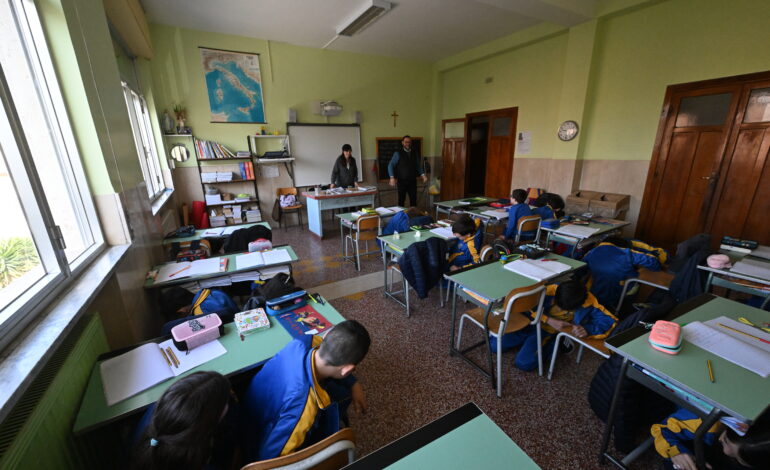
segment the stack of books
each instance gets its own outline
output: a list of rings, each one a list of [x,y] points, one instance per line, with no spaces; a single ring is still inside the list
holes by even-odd
[[[217,159],[236,158],[235,154],[224,146],[216,142],[195,139],[194,142],[198,150],[198,154],[200,155],[200,159]]]
[[[221,204],[222,200],[221,198],[221,194],[217,193],[218,194],[206,194],[205,197],[205,201],[207,205]]]
[[[246,217],[246,222],[249,223],[254,223],[262,221],[261,217],[261,213],[259,209],[250,209],[252,210],[247,210],[245,211]]]
[[[742,253],[747,254],[752,252],[752,250],[757,249],[759,245],[757,241],[749,240],[738,239],[733,237],[728,236],[724,236],[721,241],[720,249],[733,251]]]
[[[213,183],[217,182],[217,172],[202,172],[201,175],[201,181],[204,183]]]
[[[224,227],[226,224],[226,217],[223,215],[218,215],[214,216],[211,216],[209,220],[211,227]]]
[[[251,156],[251,152],[249,151],[243,150],[241,151],[237,151],[237,155],[236,153],[237,158],[250,158]]]
[[[216,174],[216,181],[219,182],[227,182],[232,181],[233,177],[233,173],[232,172],[222,171],[217,171]]]

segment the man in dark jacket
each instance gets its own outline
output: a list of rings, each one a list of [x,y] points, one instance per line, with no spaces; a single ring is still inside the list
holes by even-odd
[[[417,185],[416,180],[417,176],[421,177],[424,184],[427,180],[421,158],[416,149],[412,149],[412,138],[407,135],[402,138],[402,149],[395,152],[388,165],[388,171],[390,178],[390,185],[398,187],[398,206],[405,207],[406,194],[409,193],[410,203],[411,206],[417,206]]]

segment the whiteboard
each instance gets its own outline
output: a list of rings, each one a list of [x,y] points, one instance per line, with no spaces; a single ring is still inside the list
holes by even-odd
[[[314,186],[318,184],[329,185],[335,159],[342,153],[341,149],[344,144],[350,144],[352,148],[352,154],[356,161],[358,172],[358,182],[362,181],[363,167],[361,149],[360,126],[356,124],[316,124],[288,123],[288,132],[292,157],[296,158],[294,163],[295,185],[299,187],[304,186]]]

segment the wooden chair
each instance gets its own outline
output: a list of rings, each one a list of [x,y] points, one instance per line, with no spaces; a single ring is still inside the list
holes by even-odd
[[[521,235],[523,231],[536,231],[534,241],[539,243],[541,228],[541,217],[537,215],[528,216],[520,217],[517,222],[517,233],[515,239],[515,243],[520,243]]]
[[[334,434],[311,446],[290,454],[272,459],[247,464],[240,470],[290,469],[294,470],[309,469],[339,469],[353,462],[355,457],[355,436],[351,428],[344,428]]]
[[[343,258],[346,260],[353,260],[356,266],[356,269],[360,271],[360,255],[380,253],[379,250],[369,252],[368,245],[369,241],[374,241],[380,233],[381,225],[381,219],[376,213],[371,215],[362,215],[356,220],[352,231],[345,237]],[[354,252],[354,255],[348,255],[348,240]],[[366,252],[362,253],[360,247],[360,242],[364,242],[365,246]]]
[[[510,333],[521,330],[530,325],[535,325],[538,342],[538,359],[539,375],[543,375],[541,320],[546,289],[543,283],[522,287],[509,292],[504,301],[505,311],[493,310],[485,319],[485,310],[481,308],[475,308],[468,311],[461,317],[456,347],[459,351],[461,342],[463,327],[466,318],[496,339],[497,345],[497,359],[496,372],[497,396],[501,398],[502,386],[502,338],[504,334]],[[528,314],[535,309],[535,316],[533,320]],[[487,354],[492,354],[488,349]]]
[[[278,222],[280,228],[284,213],[296,213],[298,218],[298,224],[302,227],[302,210],[304,206],[299,202],[298,191],[296,187],[289,187],[287,188],[277,188],[277,193],[276,195],[279,200],[282,195],[294,195],[297,201],[294,205],[287,207],[282,207],[278,203]],[[284,227],[285,231],[286,227]]]

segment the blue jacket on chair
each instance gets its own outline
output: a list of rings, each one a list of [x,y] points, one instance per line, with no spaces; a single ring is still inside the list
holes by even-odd
[[[414,243],[407,248],[399,259],[399,267],[404,277],[417,293],[419,298],[426,298],[429,290],[439,283],[447,269],[447,242],[439,237],[433,237],[423,241]]]
[[[590,290],[598,299],[601,304],[614,308],[618,303],[625,280],[637,276],[637,267],[644,267],[653,271],[661,270],[661,259],[665,262],[666,254],[655,255],[653,249],[648,250],[634,242],[632,248],[622,248],[606,242],[598,245],[588,252],[583,259],[587,264],[591,273],[592,281]]]

